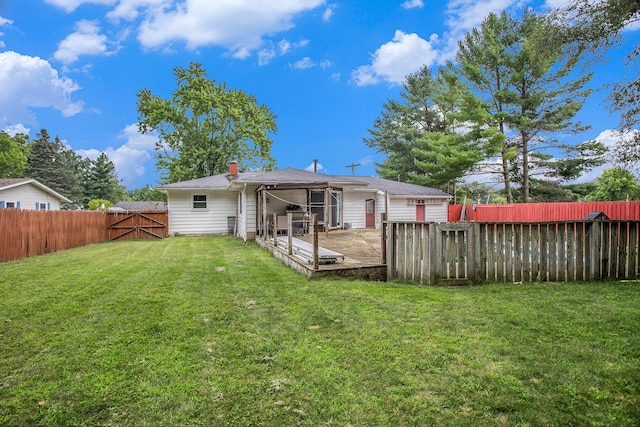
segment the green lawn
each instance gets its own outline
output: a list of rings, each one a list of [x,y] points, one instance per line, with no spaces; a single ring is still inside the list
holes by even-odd
[[[235,426],[254,425],[277,426],[303,425],[312,426],[489,426],[493,425],[548,426],[636,426],[640,424],[640,284],[634,283],[489,285],[453,288],[426,288],[413,285],[346,281],[315,281],[298,276],[255,245],[228,237],[183,237],[151,242],[127,242],[100,244],[0,265],[0,425],[15,426]]]

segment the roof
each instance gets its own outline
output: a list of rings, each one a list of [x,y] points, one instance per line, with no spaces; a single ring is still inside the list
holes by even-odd
[[[228,174],[223,174],[164,185],[156,189],[160,190],[183,189],[227,189],[238,184],[268,185],[287,184],[315,185],[319,184],[336,185],[359,187],[363,189],[385,191],[392,196],[416,196],[427,197],[450,198],[450,195],[437,189],[378,178],[372,177],[340,176],[316,173],[290,168],[280,170],[264,172],[239,172],[237,177],[233,178]]]
[[[71,200],[34,179],[30,178],[8,178],[4,179],[0,179],[0,190],[6,190],[12,188],[18,187],[24,185],[31,184],[50,194],[64,202],[70,203]]]
[[[119,208],[129,211],[159,210],[166,210],[166,204],[161,201],[121,201],[117,203],[112,207]]]
[[[368,177],[363,176],[359,177],[353,177],[353,178],[368,184],[366,189],[374,189],[386,192],[391,196],[415,196],[441,198],[452,198],[449,194],[438,189],[412,184],[375,177]]]

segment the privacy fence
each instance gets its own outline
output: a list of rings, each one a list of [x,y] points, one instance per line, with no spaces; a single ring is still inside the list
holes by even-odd
[[[167,236],[166,224],[168,216],[167,211],[124,212],[66,211],[40,211],[9,209],[0,209],[0,261],[9,261],[42,254],[55,252],[66,249],[109,240],[126,239],[162,238]]]
[[[569,281],[638,278],[640,272],[639,251],[640,221],[573,221],[557,223],[437,223],[387,222],[387,274],[389,280],[396,279],[429,285],[475,283],[490,281],[508,282],[533,281]]]

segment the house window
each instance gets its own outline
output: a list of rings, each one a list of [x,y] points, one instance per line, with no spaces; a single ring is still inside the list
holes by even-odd
[[[193,209],[207,209],[207,196],[205,195],[193,195]]]
[[[36,202],[36,210],[45,211],[47,210],[47,205],[46,203],[42,203]]]
[[[16,202],[9,201],[5,202],[5,207],[8,208],[17,208],[17,202]]]

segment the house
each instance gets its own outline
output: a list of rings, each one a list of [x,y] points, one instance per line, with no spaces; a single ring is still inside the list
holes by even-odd
[[[229,173],[169,184],[156,188],[167,195],[169,215],[169,234],[235,234],[246,240],[265,235],[275,227],[279,229],[285,227],[281,222],[290,211],[301,231],[308,227],[308,217],[317,213],[318,223],[326,230],[357,228],[381,228],[381,213],[386,213],[388,220],[446,222],[450,195],[436,189],[371,177],[335,176],[304,171],[290,168],[270,172],[238,171],[237,163],[231,162]]]
[[[8,179],[0,179],[0,208],[12,208],[30,210],[59,210],[61,205],[65,203],[72,203],[69,199],[34,179],[26,178],[12,178]]]

